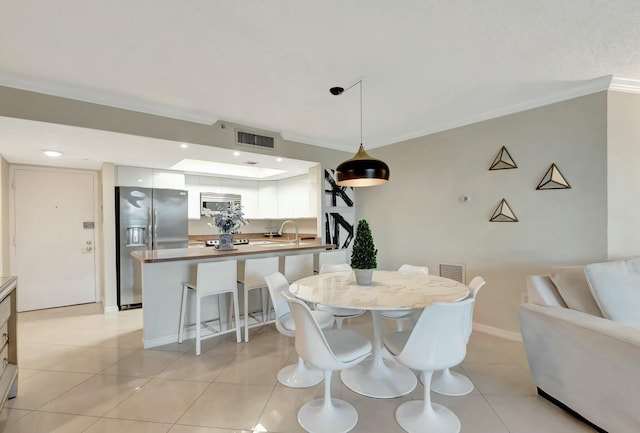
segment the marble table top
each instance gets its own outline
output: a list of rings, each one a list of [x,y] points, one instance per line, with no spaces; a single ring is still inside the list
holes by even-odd
[[[469,293],[468,286],[453,280],[438,276],[410,275],[394,271],[374,271],[372,284],[368,286],[361,286],[356,284],[354,273],[329,273],[311,276],[296,281],[290,286],[290,290],[295,296],[308,302],[324,304],[339,307],[347,307],[375,310],[425,308],[436,302],[456,302],[466,297]]]

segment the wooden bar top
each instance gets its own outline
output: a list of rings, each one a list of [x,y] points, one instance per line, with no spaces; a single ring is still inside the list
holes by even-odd
[[[210,247],[196,247],[173,249],[168,249],[135,251],[130,254],[139,262],[146,263],[167,262],[171,261],[194,260],[210,259],[274,253],[277,255],[300,251],[318,251],[336,248],[331,244],[322,244],[317,241],[302,241],[299,246],[289,242],[279,242],[266,241],[262,242],[256,242],[245,245],[237,245],[231,250],[221,250]]]

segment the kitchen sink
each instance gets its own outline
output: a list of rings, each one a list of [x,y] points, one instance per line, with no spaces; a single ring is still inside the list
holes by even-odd
[[[293,242],[282,243],[282,242],[259,241],[257,242],[250,242],[250,245],[256,246],[267,247],[272,247],[291,246],[295,246],[295,243]]]

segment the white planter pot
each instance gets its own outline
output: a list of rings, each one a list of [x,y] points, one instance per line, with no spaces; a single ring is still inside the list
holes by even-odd
[[[360,285],[371,285],[372,281],[372,279],[373,269],[355,269],[354,271],[356,279],[357,284]]]

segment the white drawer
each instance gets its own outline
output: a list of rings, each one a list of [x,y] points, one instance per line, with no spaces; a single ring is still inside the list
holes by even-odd
[[[2,323],[6,322],[9,318],[11,314],[11,298],[12,297],[8,296],[0,303],[0,323]]]
[[[6,344],[0,353],[0,377],[8,364],[8,349],[10,348]]]
[[[4,348],[4,347],[8,342],[8,322],[4,322],[0,327],[0,348]]]

